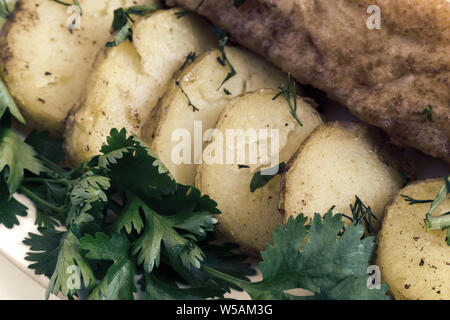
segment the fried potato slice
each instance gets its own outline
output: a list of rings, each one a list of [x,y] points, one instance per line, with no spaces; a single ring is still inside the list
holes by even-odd
[[[295,216],[302,213],[309,217],[313,217],[315,213],[325,213],[333,206],[335,206],[335,213],[339,212],[351,217],[352,215],[349,205],[355,203],[355,196],[359,197],[366,206],[370,206],[377,219],[372,225],[376,228],[378,223],[381,219],[385,205],[390,201],[392,197],[402,186],[402,180],[396,166],[394,157],[381,141],[377,130],[362,124],[349,122],[336,122],[325,124],[317,129],[304,143],[290,162],[284,176],[284,181],[280,205],[283,209],[286,222],[290,215]]]
[[[281,98],[274,100],[275,90],[264,90],[243,95],[230,102],[223,111],[216,126],[219,136],[214,134],[212,142],[205,149],[203,156],[203,163],[198,167],[195,184],[203,194],[207,194],[217,202],[222,214],[218,215],[219,223],[219,230],[225,239],[238,243],[243,251],[257,257],[267,243],[271,243],[272,233],[283,220],[277,206],[279,198],[281,177],[277,175],[268,183],[252,192],[250,188],[251,182],[255,174],[263,169],[272,168],[276,159],[276,164],[287,161],[314,129],[323,123],[321,117],[311,106],[301,99],[297,99],[298,106],[297,115],[304,125],[299,125],[292,115],[287,100]],[[267,142],[268,146],[268,153],[257,152],[256,161],[251,161],[251,148],[259,148]],[[277,130],[279,137],[279,148],[271,148],[272,142],[277,139],[272,135],[271,130]],[[205,161],[210,156],[217,157],[222,150],[224,159],[216,161]],[[227,135],[227,131],[234,129],[237,136]],[[258,134],[259,130],[268,130],[267,136]],[[247,155],[244,159],[238,159],[239,151]],[[230,156],[230,151],[232,161],[228,162],[225,158]],[[223,150],[219,145],[223,139]],[[271,159],[271,164],[267,163],[266,159]]]
[[[427,231],[424,221],[425,215],[431,206],[427,203],[410,205],[402,195],[408,196],[418,200],[434,199],[444,183],[444,179],[432,179],[411,184],[400,191],[392,202],[387,208],[379,238],[379,244],[376,263],[380,267],[382,280],[390,285],[390,289],[396,299],[409,300],[424,300],[439,299],[446,300],[450,299],[450,250],[445,241],[446,237],[446,231]],[[438,216],[450,211],[450,197],[447,197],[432,215]]]

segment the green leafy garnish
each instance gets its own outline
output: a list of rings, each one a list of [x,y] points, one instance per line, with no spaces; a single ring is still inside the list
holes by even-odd
[[[195,10],[188,10],[180,11],[175,13],[176,17],[179,19],[187,15],[188,14],[193,13],[197,13],[197,11],[198,11],[205,1],[206,0],[200,0],[200,1],[194,9]]]
[[[305,225],[307,218],[301,214],[295,218],[289,218],[286,228],[280,225],[273,235],[273,245],[266,245],[266,249],[261,254],[263,261],[259,264],[263,277],[262,281],[253,283],[235,278],[207,267],[202,267],[205,271],[218,278],[231,283],[243,289],[254,299],[325,299],[379,299],[383,300],[390,299],[386,294],[388,286],[383,284],[380,289],[368,289],[367,284],[369,263],[375,248],[374,237],[369,237],[362,239],[365,229],[360,225],[352,225],[342,232],[344,225],[341,214],[334,215],[330,211],[322,217],[317,213],[309,225]],[[310,291],[315,295],[307,297],[299,297],[285,292],[297,288],[302,288]]]
[[[273,174],[264,174],[268,172],[273,172],[275,168],[272,168],[263,170],[256,172],[252,178],[250,185],[250,190],[251,192],[255,192],[258,188],[260,188],[264,186],[268,183],[277,175],[279,175],[283,173],[287,165],[283,162],[278,165],[278,170]]]
[[[112,31],[118,31],[113,41],[107,42],[106,47],[113,47],[127,40],[132,41],[132,25],[134,22],[133,15],[143,16],[147,14],[155,11],[159,9],[159,4],[155,3],[153,4],[137,6],[133,6],[128,8],[119,8],[114,11],[114,19],[112,25]]]
[[[410,205],[425,203],[430,203],[434,201],[432,200],[418,200],[406,195],[401,195],[401,198],[402,196],[407,203],[408,201]]]
[[[82,280],[85,287],[92,287],[96,282],[94,274],[90,266],[80,252],[80,242],[73,232],[69,231],[63,235],[59,245],[59,250],[55,270],[52,275],[46,294],[47,300],[51,292],[56,295],[60,292],[66,296],[71,296],[75,295],[79,288],[77,285],[77,281]],[[80,270],[80,275],[77,274],[77,270]]]
[[[1,0],[0,3],[0,17],[4,19],[8,19],[12,13],[9,7],[9,5],[8,1],[4,0]],[[10,0],[9,2],[11,2]]]
[[[61,293],[69,297],[80,296],[81,288],[88,299],[133,299],[137,290],[134,279],[140,278],[139,284],[147,299],[191,299],[220,298],[232,288],[244,290],[254,299],[385,299],[386,285],[380,290],[369,290],[366,285],[368,264],[375,246],[372,237],[362,239],[365,229],[358,223],[345,228],[341,215],[333,215],[331,209],[322,219],[318,214],[308,226],[305,217],[290,218],[286,227],[280,226],[274,234],[273,246],[267,245],[260,266],[264,279],[256,283],[249,282],[247,276],[255,273],[245,262],[247,256],[235,254],[236,244],[217,244],[216,217],[220,213],[215,202],[193,187],[177,184],[151,150],[134,136],[127,136],[125,130],[118,131],[113,129],[99,155],[72,170],[64,168],[50,172],[52,167],[47,161],[42,163],[48,170],[37,176],[31,173],[23,179],[20,188],[50,220],[62,226],[65,231],[57,231],[52,223],[38,230],[40,234],[30,234],[24,243],[31,247],[26,259],[33,263],[29,266],[39,274],[44,274],[51,279],[47,295]],[[310,290],[315,296],[297,297],[285,292],[295,288]],[[361,211],[370,209],[362,205]]]
[[[358,196],[355,196],[355,200],[354,204],[350,205],[350,209],[352,213],[352,218],[345,215],[342,216],[352,221],[353,225],[364,225],[368,233],[372,234],[376,233],[375,229],[372,225],[372,219],[378,220],[373,213],[370,206],[366,206],[361,200]]]
[[[17,191],[24,177],[24,171],[27,170],[35,174],[38,174],[45,170],[40,161],[36,158],[37,154],[33,148],[27,144],[21,141],[17,134],[8,128],[0,127],[0,176],[6,179],[10,193],[12,194]]]
[[[55,163],[59,163],[63,162],[65,158],[64,151],[62,145],[62,139],[50,140],[48,132],[40,132],[33,130],[27,137],[24,142],[34,148],[39,158],[39,154],[43,158],[45,158]]]
[[[450,175],[445,180],[444,184],[441,188],[438,194],[434,200],[427,202],[431,202],[430,208],[425,217],[425,224],[428,230],[447,230],[446,242],[450,247],[450,241],[449,237],[450,231],[450,212],[439,216],[432,216],[432,214],[447,197],[450,192]]]
[[[187,101],[187,103],[189,107],[192,107],[193,112],[196,112],[200,110],[192,103],[192,102],[187,94],[182,87],[180,81],[178,79],[174,81],[176,85],[180,90],[182,94],[183,94]]]
[[[5,227],[10,228],[14,227],[14,225],[19,225],[19,220],[18,222],[17,216],[27,216],[27,208],[19,202],[14,198],[10,197],[10,193],[6,184],[1,178],[0,180],[0,224],[3,224]]]
[[[186,56],[185,61],[181,67],[180,66],[179,72],[185,69],[187,66],[191,64],[196,60],[197,56],[196,52],[191,52]]]
[[[222,81],[221,85],[217,88],[217,91],[221,89],[225,83],[235,76],[236,72],[233,66],[227,57],[225,50],[226,44],[227,44],[229,40],[229,36],[227,32],[223,28],[214,26],[213,30],[216,35],[218,39],[218,48],[220,52],[221,56],[217,58],[218,63],[223,67],[228,67],[229,71],[227,74],[226,78]]]
[[[179,89],[186,99],[189,107],[192,107],[194,113],[195,112],[200,110],[192,103],[192,102],[187,94],[182,87],[179,79],[175,79],[175,84]],[[185,61],[178,71],[178,73],[185,69],[188,65],[192,64],[196,59],[197,57],[195,52],[191,52],[186,56]]]
[[[433,112],[433,107],[434,106],[430,105],[422,111],[421,114],[426,116],[428,121],[432,122]]]
[[[39,228],[39,234],[32,234],[23,242],[31,247],[26,259],[33,262],[29,267],[51,278],[47,294],[62,294],[69,297],[80,296],[79,290],[85,288],[90,299],[133,299],[136,291],[133,279],[137,276],[142,278],[144,290],[156,287],[173,290],[175,284],[164,279],[155,278],[158,274],[172,272],[179,284],[192,287],[179,296],[192,295],[196,292],[201,296],[220,297],[229,290],[229,286],[216,280],[199,268],[203,265],[216,266],[217,270],[225,270],[228,266],[234,276],[245,279],[252,272],[239,256],[231,252],[235,247],[225,247],[211,243],[217,239],[215,228],[217,221],[215,215],[220,213],[214,202],[195,188],[177,184],[170,175],[167,169],[157,158],[153,152],[134,136],[127,136],[125,130],[118,131],[113,129],[99,155],[94,157],[73,170],[61,168],[57,171],[45,172],[38,176],[31,175],[24,178],[19,189],[32,200],[42,215],[40,220],[45,222],[46,228]],[[67,231],[60,232],[53,229],[59,224]],[[148,298],[154,297],[153,293],[146,292]],[[51,171],[50,166],[45,163],[46,168]]]
[[[108,269],[105,276],[100,284],[90,294],[89,299],[98,300],[132,300],[134,294],[137,290],[134,284],[135,266],[134,261],[129,259],[128,254],[131,244],[125,235],[120,234],[116,234],[111,238],[104,233],[96,233],[95,238],[88,234],[81,239],[80,243],[80,248],[89,252],[85,255],[88,259],[101,260],[110,260],[114,262]]]
[[[289,72],[288,76],[288,80],[286,85],[282,85],[278,88],[281,90],[273,99],[274,100],[278,99],[282,95],[287,102],[289,106],[291,114],[296,121],[300,126],[304,126],[300,120],[297,115],[297,100],[296,85],[295,81],[291,81],[291,75]]]

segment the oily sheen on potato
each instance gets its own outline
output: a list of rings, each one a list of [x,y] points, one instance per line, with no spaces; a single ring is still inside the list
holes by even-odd
[[[377,263],[381,271],[382,281],[388,283],[391,291],[396,299],[411,300],[450,299],[450,264],[450,250],[445,241],[446,237],[446,231],[427,231],[424,221],[425,215],[431,207],[429,203],[411,205],[400,195],[406,195],[416,199],[434,199],[444,183],[444,179],[434,179],[416,183],[408,186],[401,190],[392,202],[387,208],[380,234],[377,258]],[[438,216],[450,211],[450,197],[446,198],[432,214]]]
[[[380,222],[385,205],[402,186],[402,181],[394,163],[390,159],[389,150],[384,151],[379,142],[377,132],[365,125],[351,122],[335,122],[325,124],[317,129],[303,144],[297,153],[291,160],[284,175],[281,203],[286,220],[291,216],[296,216],[301,213],[312,218],[315,213],[325,214],[332,206],[335,206],[334,212],[352,216],[349,205],[355,203],[355,196],[359,197],[366,206],[370,206],[377,219],[373,224],[374,228]],[[393,166],[387,165],[392,162]]]
[[[240,163],[216,162],[208,163],[204,162],[198,166],[195,184],[203,194],[207,194],[218,203],[218,207],[222,213],[218,216],[219,222],[219,230],[225,239],[238,243],[245,252],[254,256],[258,256],[258,252],[264,249],[265,245],[271,242],[273,232],[282,221],[282,216],[277,208],[280,189],[280,176],[276,176],[269,183],[252,193],[250,189],[250,184],[254,174],[264,168],[272,166],[263,162],[264,156],[258,152],[258,161],[250,163],[250,151],[245,160],[238,160],[237,156],[239,151],[250,150],[251,146],[261,145],[268,138],[260,135],[255,138],[249,135],[240,146],[236,141],[233,148],[229,142],[235,138],[226,136],[226,131],[231,129],[240,130],[279,130],[279,149],[272,150],[269,146],[268,158],[279,156],[278,162],[286,162],[315,128],[323,123],[320,116],[309,104],[298,98],[298,105],[297,114],[304,126],[299,125],[291,114],[287,101],[283,98],[273,99],[276,94],[274,90],[264,90],[259,92],[249,93],[235,99],[226,106],[219,118],[216,128],[223,136],[223,149],[226,157],[230,153]],[[221,139],[213,136],[212,142],[205,148],[204,158],[210,155],[216,155],[219,149],[219,145],[211,146]],[[268,132],[269,141],[274,137]],[[244,133],[237,136],[242,138]]]
[[[136,22],[133,29],[133,43],[126,41],[116,47],[110,48],[101,53],[97,60],[95,71],[90,78],[82,104],[73,110],[68,118],[65,139],[66,152],[71,162],[76,165],[88,159],[99,152],[112,128],[124,128],[129,132],[141,137],[141,128],[160,97],[164,94],[169,82],[173,75],[183,64],[187,55],[191,52],[201,53],[212,47],[217,41],[208,24],[198,16],[190,14],[179,20],[175,15],[180,9],[158,11]]]
[[[205,131],[213,127],[226,104],[239,95],[253,90],[276,88],[287,80],[287,76],[278,69],[258,56],[244,49],[235,47],[226,47],[225,52],[237,74],[220,86],[229,72],[229,67],[219,63],[217,59],[222,57],[220,51],[216,49],[211,50],[200,57],[173,80],[165,96],[154,110],[144,129],[143,138],[152,148],[169,169],[171,173],[178,182],[189,185],[193,185],[197,160],[201,157],[201,148],[194,147],[194,134],[199,134],[201,139]],[[188,161],[181,163],[173,160],[173,152],[177,152],[176,146],[184,142],[175,134],[181,130],[185,131],[191,138],[190,146],[192,151]],[[196,122],[199,129],[194,130]],[[193,106],[188,105],[188,98]]]
[[[5,23],[0,39],[0,54],[3,65],[0,72],[10,92],[17,102],[29,125],[41,130],[46,130],[58,135],[62,134],[64,129],[64,121],[70,109],[79,104],[86,81],[93,68],[93,63],[98,52],[105,44],[110,36],[110,30],[113,19],[113,12],[116,8],[155,3],[155,0],[79,0],[82,9],[81,24],[81,30],[74,29],[71,33],[67,28],[67,24],[72,14],[67,11],[68,7],[54,1],[44,0],[18,0],[13,16]]]

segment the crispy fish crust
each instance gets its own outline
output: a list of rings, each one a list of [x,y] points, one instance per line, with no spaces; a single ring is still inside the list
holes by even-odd
[[[450,164],[450,0],[247,0],[239,8],[234,7],[233,0],[212,1],[206,0],[198,11],[216,24],[225,28],[237,42],[259,53],[284,70],[292,73],[299,82],[312,85],[326,92],[332,98],[347,106],[357,116],[368,123],[382,128],[396,145],[415,147],[432,156],[441,158]],[[368,17],[367,8],[371,5],[378,5],[381,9],[381,30],[370,30],[366,24]],[[193,10],[198,5],[199,0],[175,0],[179,4]],[[423,113],[425,109],[432,110],[431,122],[427,113]]]

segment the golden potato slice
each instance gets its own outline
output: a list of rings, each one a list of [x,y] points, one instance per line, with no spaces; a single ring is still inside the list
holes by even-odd
[[[187,130],[192,137],[194,136],[194,122],[201,123],[200,134],[213,127],[226,104],[238,95],[255,90],[275,88],[286,81],[287,76],[278,69],[258,56],[244,49],[233,47],[227,47],[225,51],[228,59],[236,71],[236,75],[221,86],[229,71],[228,67],[221,65],[216,59],[222,56],[217,48],[200,57],[173,80],[166,95],[154,110],[143,131],[143,139],[147,142],[169,169],[171,173],[178,182],[189,185],[193,185],[196,167],[195,160],[201,157],[201,148],[194,148],[193,140],[191,146],[192,153],[188,164],[173,163],[172,153],[179,142],[176,138],[172,140],[172,135],[179,130]],[[188,105],[188,98],[193,106]]]
[[[68,7],[49,0],[19,0],[17,4],[13,15],[4,26],[0,39],[0,55],[4,64],[0,72],[10,92],[17,102],[29,125],[42,130],[47,130],[55,134],[62,134],[64,127],[64,121],[70,109],[80,103],[80,99],[88,76],[92,70],[95,58],[100,48],[104,47],[110,35],[110,30],[113,19],[113,11],[120,7],[155,3],[155,0],[79,0],[83,14],[81,18],[81,29],[70,32],[67,27],[67,23],[72,14],[67,11]]]
[[[219,152],[211,146],[218,140],[214,135],[212,142],[204,149],[204,163],[198,166],[195,184],[203,194],[207,194],[217,202],[222,214],[218,216],[219,222],[219,230],[225,238],[239,244],[244,252],[257,256],[272,239],[272,233],[282,221],[282,216],[277,208],[279,196],[281,177],[277,176],[264,186],[251,193],[250,186],[253,176],[263,168],[273,167],[264,162],[265,156],[259,152],[256,163],[250,163],[250,147],[258,145],[258,149],[265,141],[271,143],[271,133],[268,133],[268,141],[264,136],[258,135],[253,138],[247,130],[279,130],[279,149],[272,150],[270,146],[267,159],[271,159],[275,156],[280,157],[277,163],[287,161],[300,145],[316,127],[322,124],[321,116],[309,105],[298,97],[297,117],[304,123],[302,128],[291,115],[287,101],[283,97],[273,101],[276,92],[272,90],[264,90],[259,92],[249,93],[237,98],[227,105],[220,116],[216,129],[222,133],[224,156],[225,158],[231,150],[233,158],[236,162],[232,163],[223,160],[224,164],[205,162],[207,156]],[[229,129],[242,130],[249,133],[243,144],[235,143],[233,148],[229,143],[234,137],[225,135]],[[240,150],[247,154],[244,160],[238,160],[237,155]],[[241,139],[245,134],[238,134]]]
[[[382,281],[388,283],[391,291],[396,299],[419,300],[441,299],[446,300],[450,299],[450,247],[445,243],[446,231],[427,231],[424,223],[425,215],[430,207],[430,203],[410,205],[401,195],[406,195],[419,200],[434,199],[444,183],[444,179],[434,179],[416,183],[408,186],[401,190],[392,202],[387,208],[380,234],[377,258],[377,265],[381,268]],[[450,197],[446,198],[432,215],[441,215],[450,211]]]
[[[88,83],[82,105],[73,110],[68,118],[65,136],[65,146],[68,157],[72,163],[76,165],[97,154],[113,127],[119,129],[126,128],[128,133],[133,133],[140,136],[142,126],[158,100],[164,93],[173,75],[183,64],[187,55],[191,52],[201,53],[215,45],[217,41],[208,24],[198,16],[191,14],[179,19],[174,15],[181,9],[159,10],[134,24],[133,43],[126,41],[115,47],[107,49],[98,59],[95,70]]]
[[[373,225],[376,229],[376,225],[381,219],[385,205],[402,186],[402,180],[396,168],[387,163],[393,163],[388,150],[384,150],[376,130],[362,124],[347,122],[335,122],[325,124],[317,129],[304,143],[296,154],[291,160],[285,173],[281,199],[281,206],[285,214],[285,220],[292,216],[302,213],[309,217],[313,217],[315,213],[326,213],[332,206],[336,206],[334,213],[342,213],[352,217],[349,205],[355,203],[355,196],[359,197],[366,206],[370,206],[377,219]]]

